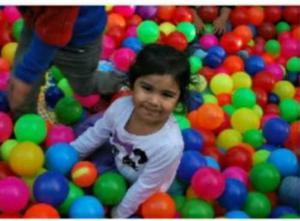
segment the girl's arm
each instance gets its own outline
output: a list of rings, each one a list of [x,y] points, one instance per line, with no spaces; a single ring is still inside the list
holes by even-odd
[[[176,174],[177,169],[179,165],[181,157],[181,151],[173,151],[176,150],[181,150],[181,148],[172,148],[173,152],[168,148],[163,147],[159,149],[165,152],[164,153],[160,153],[158,157],[154,157],[147,163],[145,168],[143,172],[138,179],[128,190],[125,196],[119,205],[113,209],[112,214],[112,218],[126,218],[130,216],[135,213],[140,205],[152,195],[157,192],[163,192],[167,191],[173,180]]]

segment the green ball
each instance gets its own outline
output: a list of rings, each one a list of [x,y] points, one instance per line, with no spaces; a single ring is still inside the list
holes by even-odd
[[[270,53],[268,54],[276,55],[280,53],[280,49],[281,49],[280,43],[276,40],[274,39],[270,39],[272,40],[268,40],[265,45],[265,48],[266,52]]]
[[[55,106],[55,113],[57,118],[60,123],[67,124],[73,124],[79,121],[81,117],[83,110],[79,102],[73,97],[68,96],[60,99]]]
[[[195,39],[196,35],[196,29],[195,25],[190,22],[180,22],[177,26],[177,28],[176,26],[177,31],[182,32],[185,36],[188,42],[191,42]]]
[[[232,105],[236,108],[246,107],[251,108],[256,104],[256,95],[251,89],[247,88],[239,88],[233,93],[232,98]]]
[[[57,83],[58,88],[62,90],[65,96],[73,96],[73,90],[70,85],[67,79],[66,78],[62,78],[58,83],[58,85]]]
[[[280,175],[278,171],[275,166],[270,163],[265,162],[265,163],[258,164],[253,167],[250,172],[250,180],[254,188],[259,191],[264,193],[269,192],[275,191],[279,185],[280,183]]]
[[[300,217],[300,216],[296,215],[298,214],[286,213],[288,214],[285,214],[279,217],[280,218],[293,219],[296,218],[294,219],[299,219]]]
[[[127,189],[126,181],[125,180],[122,176],[117,173],[113,172],[106,172],[99,176],[99,177],[96,181],[93,187],[93,192],[96,197],[105,205],[113,206],[119,204],[120,202],[123,198],[126,193]]]
[[[300,72],[300,58],[298,57],[290,57],[292,58],[288,59],[287,64],[286,66],[288,71],[291,72]]]
[[[253,164],[255,165],[266,162],[270,155],[270,152],[267,150],[262,149],[257,151],[253,154]]]
[[[172,196],[172,197],[174,201],[176,206],[176,210],[180,212],[181,212],[182,209],[185,203],[186,199],[183,195],[174,195],[176,196]]]
[[[189,62],[190,66],[191,74],[198,74],[199,71],[202,67],[202,62],[200,58],[196,56],[190,56],[189,58]]]
[[[214,216],[214,211],[211,205],[204,201],[199,199],[190,199],[185,202],[181,211],[181,214],[183,218],[213,218]]]
[[[183,102],[178,102],[173,112],[175,113],[173,114],[178,114],[185,115],[186,113],[185,106],[181,103]]]
[[[144,44],[155,43],[158,39],[160,35],[159,26],[153,21],[149,20],[145,20],[140,23],[137,29],[137,33],[138,39],[142,41]]]
[[[64,75],[58,67],[54,65],[52,65],[50,71],[50,72],[52,76],[55,80],[57,82],[58,82],[65,77],[64,76]]]
[[[0,151],[1,157],[3,161],[7,161],[9,160],[9,156],[12,150],[18,143],[17,141],[13,139],[9,139],[9,140],[4,141],[1,146]]]
[[[209,23],[206,23],[201,31],[201,34],[213,34],[214,32],[214,28],[213,24]]]
[[[290,25],[286,22],[282,21],[281,21],[277,23],[275,27],[277,34],[278,34],[282,32],[289,32],[291,29]]]
[[[264,218],[268,217],[271,211],[271,204],[269,200],[265,195],[265,194],[258,192],[249,192],[246,201],[244,205],[244,211],[252,218]]]
[[[15,40],[18,41],[19,41],[23,27],[24,27],[24,19],[20,18],[21,19],[17,19],[13,24],[12,29],[12,34]]]
[[[16,138],[17,141],[20,142],[26,141],[30,141],[36,144],[39,144],[43,142],[47,134],[47,129],[45,121],[42,117],[36,114],[25,114],[18,119],[14,127],[14,131]]]
[[[69,190],[68,194],[66,198],[63,202],[59,207],[58,209],[61,214],[66,215],[69,213],[69,210],[73,202],[77,199],[82,196],[84,196],[84,192],[81,188],[77,186],[74,183],[70,182],[69,183]]]
[[[224,105],[222,108],[224,112],[226,112],[230,117],[235,111],[235,107],[231,106],[233,105],[227,104],[229,105]]]
[[[279,105],[280,112],[280,116],[284,119],[290,123],[298,119],[300,113],[299,112],[299,104],[296,100],[291,98],[287,98],[287,99],[282,100]]]
[[[243,140],[244,142],[249,144],[255,148],[257,149],[258,148],[262,145],[264,144],[264,137],[262,131],[257,129],[252,129],[245,131],[245,133],[243,135]]]
[[[189,128],[190,128],[190,123],[188,119],[187,120],[186,116],[177,114],[174,114],[176,120],[181,130],[183,130]]]

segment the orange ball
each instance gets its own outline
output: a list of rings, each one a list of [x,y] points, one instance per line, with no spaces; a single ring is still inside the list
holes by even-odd
[[[262,7],[258,6],[253,6],[249,8],[247,12],[247,16],[248,20],[249,23],[255,25],[253,26],[258,26],[263,22],[264,18],[264,12]]]
[[[253,37],[253,34],[250,28],[246,25],[240,25],[236,27],[233,31],[234,33],[240,37],[241,37],[242,41],[243,41],[243,45],[246,46]]]
[[[141,207],[141,213],[144,218],[174,218],[176,214],[176,207],[175,203],[171,197],[166,193],[158,192],[153,195],[144,202]]]
[[[97,177],[97,171],[96,166],[92,163],[88,161],[81,161],[77,163],[76,163],[72,169],[71,173],[71,177],[73,182],[80,187],[88,187],[90,186],[96,181]]]
[[[39,203],[32,206],[27,209],[24,215],[24,218],[60,218],[60,216],[58,212],[55,208],[48,204],[43,203]]]
[[[226,70],[228,70],[230,74],[236,72],[243,71],[244,69],[244,63],[241,57],[240,57],[236,55],[230,55],[226,57],[223,63],[223,67],[224,66]]]
[[[197,109],[197,126],[205,129],[212,130],[218,128],[222,123],[224,119],[224,114],[222,108],[215,104],[211,103],[205,103]]]
[[[291,32],[292,38],[293,38],[299,41],[300,41],[300,25],[295,26],[294,29],[293,27]]]
[[[115,13],[110,13],[107,18],[107,27],[106,25],[107,30],[109,30],[113,27],[115,26],[119,26],[123,28],[127,27],[126,26],[126,21],[122,15]]]
[[[176,9],[176,6],[170,6],[166,5],[164,6],[159,6],[157,12],[156,16],[158,16],[156,17],[163,21],[169,21],[171,20]]]

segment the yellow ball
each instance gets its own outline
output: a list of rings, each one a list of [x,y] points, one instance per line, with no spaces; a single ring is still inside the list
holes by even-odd
[[[108,12],[112,10],[113,6],[111,5],[106,5],[105,7],[105,11]]]
[[[234,89],[243,88],[251,88],[252,84],[252,80],[250,76],[245,72],[239,71],[241,72],[236,72],[231,76],[233,81]]]
[[[176,30],[176,26],[169,22],[164,22],[159,25],[159,30],[165,34],[168,35]]]
[[[223,93],[227,93],[231,94],[233,89],[233,83],[232,79],[229,75],[221,73],[216,75],[211,79],[210,84],[210,88],[212,92],[216,95]]]
[[[271,153],[267,150],[259,150],[255,152],[252,157],[253,163],[255,165],[266,162],[270,154]]]
[[[278,95],[281,101],[287,98],[293,98],[295,94],[295,88],[293,84],[288,81],[284,80],[280,81],[279,81],[274,85],[273,92],[277,95]]]
[[[260,118],[263,116],[263,112],[264,113],[262,108],[260,108],[262,107],[256,104],[252,107],[252,110],[256,113],[259,118]]]
[[[207,103],[211,103],[218,104],[218,100],[217,99],[214,95],[210,94],[203,94],[203,98],[205,105]]]
[[[217,146],[219,147],[227,150],[236,145],[241,143],[242,141],[242,137],[241,133],[237,130],[233,129],[224,129],[217,137]]]
[[[44,155],[42,150],[39,146],[32,142],[26,141],[27,142],[22,142],[17,144],[13,149],[9,157],[9,164],[12,170],[17,174],[21,176],[26,176],[31,177],[36,175],[38,171],[42,168],[44,161]]]
[[[253,110],[246,108],[241,108],[237,110],[236,110],[231,117],[231,123],[232,127],[242,133],[248,130],[253,129],[258,129],[260,125],[260,121],[258,116]]]
[[[19,43],[14,42],[10,42],[10,43],[5,44],[2,49],[1,54],[2,58],[7,59],[5,60],[9,61],[10,65],[12,65],[14,60],[15,55],[18,44]]]

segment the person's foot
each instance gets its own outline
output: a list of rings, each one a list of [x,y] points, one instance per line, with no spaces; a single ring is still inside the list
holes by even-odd
[[[103,72],[97,71],[97,91],[102,95],[111,95],[120,90],[123,86],[127,86],[128,84],[128,75],[124,73],[115,71],[113,72]]]

